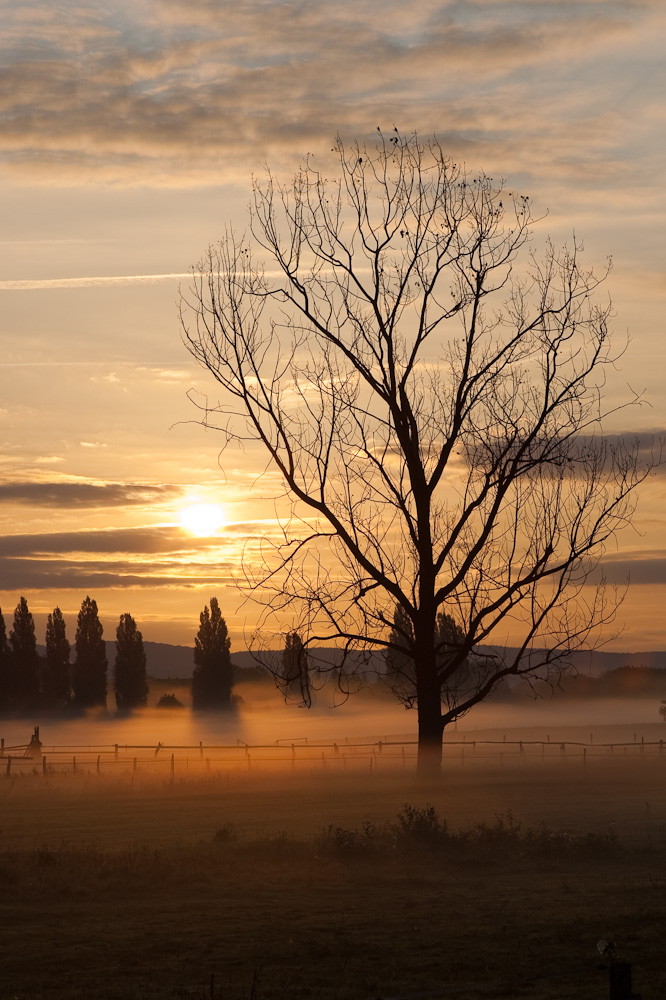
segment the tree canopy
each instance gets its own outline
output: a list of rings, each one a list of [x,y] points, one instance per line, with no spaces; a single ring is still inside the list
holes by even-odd
[[[39,657],[37,650],[34,621],[25,597],[21,597],[14,613],[13,627],[9,636],[12,653],[10,673],[12,678],[10,689],[14,710],[20,713],[33,711],[39,704]]]
[[[42,674],[42,694],[45,705],[51,708],[60,709],[65,707],[69,703],[71,694],[70,665],[70,644],[66,636],[66,625],[60,608],[56,607],[52,614],[48,614],[45,637],[46,650],[44,666]]]
[[[105,707],[107,691],[107,670],[108,664],[103,636],[103,627],[99,619],[96,601],[87,596],[82,602],[78,615],[75,642],[75,659],[72,671],[72,685],[74,701],[80,708]]]
[[[114,687],[116,704],[119,711],[126,712],[146,705],[149,691],[146,668],[147,663],[142,634],[137,628],[135,620],[129,613],[121,614],[116,633],[116,653],[114,669]]]
[[[210,601],[210,608],[206,605],[200,615],[200,626],[195,639],[194,659],[195,665],[192,680],[192,689],[193,709],[202,709],[225,710],[231,708],[232,685],[233,681],[230,654],[230,640],[225,620],[222,616],[217,599],[213,596]]]

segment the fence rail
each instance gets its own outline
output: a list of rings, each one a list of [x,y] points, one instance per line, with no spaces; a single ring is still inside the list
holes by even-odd
[[[297,770],[317,768],[334,771],[367,769],[384,770],[412,766],[417,754],[417,740],[386,737],[384,739],[330,742],[304,739],[289,741],[282,739],[269,744],[249,744],[239,740],[232,744],[203,744],[126,743],[65,745],[29,744],[11,747],[0,741],[0,773],[3,766],[5,775],[35,772],[41,773],[135,771],[184,775],[245,770]],[[458,740],[447,739],[443,744],[443,759],[449,764],[547,764],[555,762],[586,766],[591,761],[606,758],[622,759],[659,758],[664,755],[664,740],[604,743],[594,742],[535,740],[478,740],[465,738]]]

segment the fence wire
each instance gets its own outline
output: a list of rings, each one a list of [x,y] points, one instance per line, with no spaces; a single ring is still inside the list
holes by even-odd
[[[119,773],[129,771],[147,774],[186,777],[210,773],[277,770],[337,772],[367,770],[379,771],[414,767],[417,755],[417,740],[398,737],[355,741],[325,742],[304,740],[289,742],[283,739],[271,744],[204,744],[174,745],[164,744],[42,745],[37,751],[32,745],[0,746],[0,774],[35,773],[49,774],[71,772]],[[448,765],[518,766],[563,764],[583,766],[601,759],[637,760],[664,757],[664,741],[599,743],[540,740],[463,740],[446,740],[443,744],[443,762]]]

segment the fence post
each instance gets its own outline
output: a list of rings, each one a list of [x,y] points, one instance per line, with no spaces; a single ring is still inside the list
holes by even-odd
[[[96,769],[99,774],[100,771],[100,759],[101,755],[98,754],[97,761]]]
[[[3,737],[1,740],[0,738],[0,756],[4,756],[4,749],[5,741]]]
[[[378,752],[381,754],[383,750],[383,742],[380,740],[378,743]]]
[[[133,759],[133,771],[136,772],[137,768],[137,759],[135,756]]]
[[[171,778],[172,782],[174,780],[175,770],[175,758],[174,753],[172,753],[170,762]]]
[[[11,755],[8,755],[7,758],[6,771],[6,775],[8,776],[10,775],[11,767],[11,763],[12,759]]]
[[[609,967],[609,975],[610,983],[609,1000],[631,1000],[632,994],[632,985],[631,964],[627,962],[612,961]]]
[[[201,740],[199,744],[200,754],[200,759],[203,759],[203,745]]]
[[[45,778],[47,772],[47,768],[46,764],[47,764],[45,755],[42,758],[42,773]]]
[[[117,742],[114,746],[114,757],[116,761],[118,758],[118,745]]]
[[[76,756],[74,756],[73,759],[73,773],[76,773]]]

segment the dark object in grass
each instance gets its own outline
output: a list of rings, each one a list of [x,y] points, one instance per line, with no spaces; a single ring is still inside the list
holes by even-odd
[[[216,844],[227,843],[236,839],[237,837],[235,828],[232,823],[226,823],[218,829],[217,829],[212,838],[213,843]]]
[[[157,708],[181,709],[185,707],[182,702],[178,699],[174,693],[166,693],[160,697],[156,705]]]

